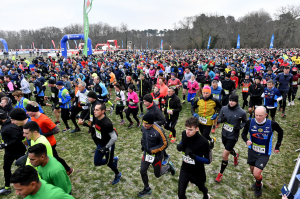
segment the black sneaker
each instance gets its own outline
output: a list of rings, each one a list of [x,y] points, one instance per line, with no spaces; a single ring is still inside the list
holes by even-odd
[[[4,188],[6,187],[2,187],[1,189],[0,187],[0,195],[7,195],[11,194],[11,188],[7,189]]]
[[[70,126],[69,128],[66,128],[62,130],[62,132],[66,132],[71,130]]]
[[[256,182],[252,185],[251,189],[256,189],[257,185],[256,187]],[[261,182],[261,188],[263,186],[263,182]]]
[[[82,130],[79,128],[77,128],[73,130],[72,129],[71,133],[80,132]]]
[[[137,197],[142,197],[146,195],[150,195],[152,192],[151,188],[149,187],[150,188],[145,188],[137,194],[139,196]]]
[[[260,186],[256,186],[255,191],[255,195],[256,197],[260,197],[262,194],[262,185]]]
[[[134,124],[135,123],[130,123],[128,127],[128,128],[132,128]]]
[[[176,171],[174,166],[172,162],[170,161],[168,162],[169,168],[169,170],[173,176],[175,175]]]
[[[137,123],[136,128],[137,126],[137,128],[141,126],[141,123]]]
[[[61,124],[59,121],[56,121],[55,124],[57,126]]]

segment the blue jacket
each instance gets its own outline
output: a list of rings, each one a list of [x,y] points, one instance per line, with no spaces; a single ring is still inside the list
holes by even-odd
[[[280,73],[280,75],[279,73],[275,79],[275,83],[279,83],[279,85],[278,90],[281,91],[288,91],[291,86],[291,88],[293,87],[292,82],[293,84],[293,76],[292,74],[284,75],[284,73]]]
[[[213,96],[215,98],[221,101],[222,97],[222,89],[219,85],[217,88],[218,89],[213,89],[213,86],[211,86],[211,93]]]
[[[282,96],[281,95],[281,94],[278,89],[274,87],[272,89],[268,89],[267,87],[265,88],[264,89],[264,94],[263,92],[264,98],[264,106],[273,107],[277,107],[278,105],[277,99]]]
[[[263,79],[267,80],[265,81],[272,80],[274,81],[276,77],[277,76],[273,73],[270,74],[266,73],[265,72]]]

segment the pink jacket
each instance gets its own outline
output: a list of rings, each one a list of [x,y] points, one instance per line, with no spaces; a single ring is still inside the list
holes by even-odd
[[[182,86],[182,84],[179,79],[176,78],[175,80],[169,79],[168,82],[168,87],[172,86],[176,86],[177,85]]]
[[[12,81],[8,82],[7,86],[10,91],[14,91],[14,87],[12,82],[10,82]]]
[[[196,93],[197,91],[198,89],[199,91],[199,86],[197,81],[195,81],[192,83],[190,79],[188,82],[188,87],[187,85],[188,91],[188,93]],[[191,89],[194,88],[195,88],[195,90]]]
[[[139,99],[137,93],[136,93],[133,91],[132,93],[128,92],[128,96],[127,100],[129,103],[131,98],[136,105],[132,106],[134,105],[130,105],[127,107],[133,108],[137,108],[138,106]]]
[[[150,68],[149,72],[150,78],[152,79],[156,78],[155,77],[156,70],[154,69],[151,70]]]

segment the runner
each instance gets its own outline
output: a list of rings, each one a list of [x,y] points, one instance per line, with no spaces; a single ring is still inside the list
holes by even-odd
[[[31,199],[43,198],[44,199],[73,199],[75,198],[66,193],[60,188],[47,183],[47,182],[39,178],[37,171],[31,166],[22,166],[17,169],[13,174],[11,178],[11,183],[13,184],[14,188],[16,191],[16,195],[20,195],[22,198]]]
[[[114,103],[113,105],[109,99],[108,93],[109,94],[105,86],[106,85],[100,82],[100,77],[96,76],[95,78],[94,76],[94,91],[97,95],[99,101],[102,102],[107,103],[111,106],[110,111],[110,115],[111,115],[114,109]]]
[[[230,78],[230,73],[226,73],[225,78],[225,80],[221,81],[222,85],[223,90],[224,88],[225,95],[223,96],[222,105],[225,106],[227,105],[229,101],[229,97],[231,94],[231,93],[235,91],[235,84]]]
[[[186,199],[185,193],[189,182],[194,183],[203,194],[203,199],[209,199],[210,197],[207,187],[205,186],[206,178],[206,174],[204,164],[210,164],[212,160],[211,157],[211,152],[209,144],[206,138],[199,134],[199,124],[198,119],[194,117],[191,117],[186,120],[185,125],[186,130],[182,132],[182,138],[181,142],[177,146],[177,150],[183,153],[183,159],[179,177],[178,188],[178,199]]]
[[[47,150],[45,145],[41,143],[40,143],[33,146],[28,149],[28,156],[30,160],[30,162],[33,167],[37,167],[39,176],[48,183],[60,188],[64,190],[66,193],[71,195],[72,186],[69,178],[62,164],[56,160],[56,158],[47,155]]]
[[[138,197],[142,197],[153,192],[152,191],[148,183],[148,178],[147,171],[151,163],[154,170],[155,177],[158,178],[169,171],[174,177],[175,173],[175,167],[171,161],[165,166],[161,166],[163,158],[163,151],[168,145],[166,137],[161,127],[154,122],[155,115],[148,113],[146,113],[143,118],[143,124],[142,131],[143,135],[141,141],[142,148],[143,154],[140,171],[141,177],[144,184],[144,189],[138,193]]]
[[[264,168],[265,168],[267,164],[273,149],[275,153],[279,153],[279,148],[281,145],[283,137],[283,131],[277,122],[272,121],[266,118],[267,116],[267,112],[264,106],[258,106],[255,111],[255,118],[247,121],[243,130],[242,137],[244,141],[248,147],[248,160],[247,162],[250,166],[250,170],[256,181],[256,183],[251,187],[255,189],[255,196],[257,197],[261,196],[262,192],[262,172]],[[274,131],[278,132],[278,139],[274,149],[272,146],[272,140]],[[248,132],[250,135],[250,139],[247,138]]]
[[[120,120],[121,118],[120,125],[123,125],[125,122],[123,118],[123,111],[126,104],[126,99],[124,91],[123,92],[124,88],[119,84],[117,82],[114,86],[116,95],[115,101],[116,105],[116,115],[120,115]]]
[[[11,167],[14,161],[21,157],[25,154],[26,149],[23,143],[22,144],[23,137],[21,129],[16,125],[12,123],[11,124],[11,119],[7,117],[6,113],[2,110],[0,108],[0,116],[1,132],[2,140],[0,145],[0,149],[4,149],[5,151],[3,158],[3,164],[4,176],[5,186],[0,188],[0,195],[9,195],[11,192],[10,184],[11,172]]]
[[[48,100],[53,102],[53,104],[50,104],[46,103],[46,106],[48,106],[52,107],[52,112],[53,110],[56,120],[55,125],[60,125],[59,117],[61,112],[61,110],[59,104],[59,97],[58,99],[59,90],[57,89],[55,80],[51,79],[47,82],[49,82],[49,84],[51,91],[50,89],[51,93],[51,95],[52,96],[48,97]]]
[[[139,99],[136,93],[133,91],[134,87],[133,85],[130,85],[128,89],[128,97],[126,102],[128,107],[128,109],[126,111],[126,117],[127,119],[130,123],[128,127],[128,128],[132,128],[134,124],[131,119],[130,116],[131,112],[133,116],[137,123],[136,127],[140,127],[140,123],[138,118],[137,117],[138,112],[139,110],[138,105]]]
[[[195,81],[195,77],[196,76],[192,75],[190,80],[188,82],[188,87],[187,85],[188,90],[188,94],[187,101],[190,102],[191,102],[191,106],[193,106],[195,97],[196,97],[197,93],[197,92],[200,88],[199,89],[199,85],[197,81]]]
[[[278,104],[279,101],[283,99],[282,98],[281,94],[278,89],[274,87],[274,83],[273,80],[268,80],[266,89],[265,87],[262,96],[263,99],[264,97],[264,102],[263,104],[267,111],[267,119],[269,115],[269,112],[272,120],[273,121],[275,121],[275,117]]]
[[[68,90],[64,87],[64,83],[62,81],[58,81],[56,84],[56,86],[59,92],[58,93],[58,104],[56,104],[55,108],[58,108],[58,106],[61,110],[61,117],[65,125],[66,126],[64,130],[61,131],[66,132],[70,130],[70,128],[68,124],[69,117],[70,113],[71,103],[71,97]]]
[[[119,159],[118,156],[114,157],[115,143],[117,140],[117,134],[110,119],[104,114],[106,110],[106,106],[103,102],[102,104],[96,105],[94,110],[94,114],[96,118],[94,127],[95,129],[95,133],[93,136],[93,138],[97,144],[97,149],[94,156],[94,165],[97,166],[107,165],[115,173],[115,177],[112,183],[112,185],[119,183],[121,176],[121,171],[120,173],[117,167],[118,167],[118,163]],[[105,159],[103,159],[104,157],[105,155]]]
[[[171,77],[168,81],[168,87],[170,87],[174,88],[175,92],[176,95],[178,96],[179,87],[183,86],[182,85],[182,84],[178,78],[177,79],[174,73],[171,73]]]
[[[242,88],[243,105],[242,108],[243,109],[246,107],[244,106],[248,106],[248,101],[247,99],[249,95],[249,88],[252,83],[252,80],[250,79],[249,72],[246,72],[245,77],[246,78],[241,80]]]
[[[186,103],[185,102],[185,99],[186,91],[188,88],[187,89],[188,83],[188,82],[191,78],[193,74],[190,72],[190,68],[188,67],[187,67],[183,70],[185,70],[184,76],[182,80],[183,88],[183,93],[182,91],[183,99],[182,104]]]
[[[193,116],[198,118],[199,120],[199,128],[201,133],[210,143],[211,150],[214,146],[214,142],[217,140],[216,139],[215,137],[211,138],[210,135],[211,130],[214,123],[214,120],[217,118],[219,110],[222,106],[219,100],[215,99],[211,93],[211,88],[208,86],[204,86],[202,93],[203,93],[203,96],[197,98],[192,107],[191,106],[191,111]]]
[[[145,76],[142,72],[140,75],[139,81],[138,79],[137,83],[140,87],[139,92],[139,96],[140,108],[141,114],[138,116],[141,117],[144,115],[143,110],[143,98],[145,95],[150,93],[152,89],[152,86],[146,78],[145,80]]]
[[[42,106],[45,106],[44,99],[44,93],[41,82],[38,81],[35,75],[33,75],[29,78],[31,78],[31,80],[34,84],[34,93],[36,100],[36,102]]]
[[[298,73],[297,72],[298,69],[295,67],[292,68],[293,82],[293,88],[289,90],[288,97],[288,106],[292,105],[293,106],[295,105],[294,100],[296,96],[298,90],[298,86],[299,82],[300,74]]]
[[[218,86],[218,82],[217,80],[213,80],[212,83],[211,90],[211,94],[212,92],[213,98],[214,98],[220,101],[221,103],[223,99],[223,97],[225,94],[224,89],[223,91],[222,87]],[[214,123],[212,127],[211,133],[215,133],[216,128],[220,127],[218,126],[220,125],[215,123],[217,123],[218,117],[214,120]]]
[[[257,106],[261,106],[262,102],[262,98],[261,97],[264,91],[264,86],[261,84],[260,83],[262,79],[261,76],[256,76],[255,78],[255,82],[249,86],[249,90],[248,92],[250,96],[249,106],[248,108],[249,116],[249,120],[251,120],[253,111],[254,111]]]
[[[223,154],[220,172],[215,180],[217,182],[221,182],[222,177],[225,170],[228,164],[228,158],[229,154],[233,155],[234,159],[234,165],[237,166],[238,164],[238,159],[239,155],[234,149],[235,144],[238,142],[239,135],[240,131],[244,126],[247,120],[247,116],[246,112],[242,109],[240,107],[238,103],[238,95],[234,94],[231,94],[229,98],[229,103],[227,106],[223,106],[220,112],[218,120],[218,123],[225,123],[223,124],[222,133],[222,142],[225,148],[223,151]]]

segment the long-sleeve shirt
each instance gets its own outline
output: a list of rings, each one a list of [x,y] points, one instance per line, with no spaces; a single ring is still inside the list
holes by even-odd
[[[136,93],[133,91],[132,93],[128,92],[128,96],[127,100],[129,103],[128,107],[131,108],[137,108],[138,106],[139,99],[137,93]],[[133,104],[130,104],[131,103]]]

